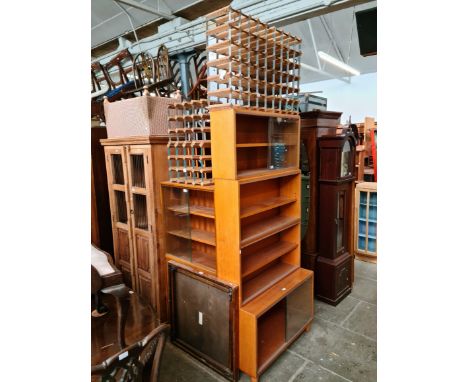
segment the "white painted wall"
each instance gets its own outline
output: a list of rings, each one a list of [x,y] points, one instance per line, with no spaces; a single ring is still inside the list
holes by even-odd
[[[341,122],[346,123],[351,114],[351,122],[363,122],[366,116],[374,117],[377,122],[377,73],[371,73],[353,77],[350,84],[335,79],[305,84],[301,84],[300,88],[301,92],[324,91],[315,95],[327,98],[327,110],[332,111],[339,111],[343,112]]]

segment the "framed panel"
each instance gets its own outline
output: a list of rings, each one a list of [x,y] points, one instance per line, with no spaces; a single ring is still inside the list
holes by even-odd
[[[169,301],[171,313],[171,334],[173,343],[188,352],[200,361],[230,380],[237,381],[238,377],[238,343],[237,332],[238,312],[237,307],[238,287],[233,284],[222,281],[214,277],[198,272],[191,268],[183,266],[171,260],[168,264],[169,272],[170,296]]]

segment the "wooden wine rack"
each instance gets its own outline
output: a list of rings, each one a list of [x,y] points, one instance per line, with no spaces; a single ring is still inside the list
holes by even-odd
[[[194,100],[189,102],[185,102],[169,105],[168,129],[169,139],[168,145],[169,179],[172,182],[205,186],[213,183],[212,175],[211,160],[210,117],[207,108],[208,104],[207,100]]]
[[[300,73],[301,39],[262,22],[229,6],[206,15],[207,28],[208,74],[208,97],[211,104],[212,100],[262,111],[271,111],[287,114],[298,114],[298,100]]]

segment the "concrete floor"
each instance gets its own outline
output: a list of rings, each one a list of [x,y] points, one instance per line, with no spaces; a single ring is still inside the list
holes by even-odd
[[[375,382],[377,378],[377,311],[377,265],[355,260],[355,281],[353,291],[336,308],[320,301],[315,300],[315,317],[310,331],[304,334],[292,344],[288,350],[261,376],[260,382],[293,382],[305,381],[338,382],[346,381],[359,382]],[[223,382],[227,380],[168,342],[162,359],[160,381],[165,382]],[[250,379],[242,373],[240,381],[246,382]]]

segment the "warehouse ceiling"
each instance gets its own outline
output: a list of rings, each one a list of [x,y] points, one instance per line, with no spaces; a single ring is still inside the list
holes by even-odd
[[[308,12],[298,13],[297,17],[293,17],[274,23],[287,31],[303,39],[302,49],[303,51],[302,62],[312,67],[321,69],[322,73],[304,68],[301,69],[301,83],[307,83],[335,78],[341,78],[345,80],[348,74],[344,71],[322,61],[318,64],[313,44],[311,29],[315,40],[317,51],[322,51],[352,66],[363,74],[377,72],[377,61],[376,56],[364,57],[360,55],[358,38],[354,13],[361,10],[376,7],[377,1],[356,0],[352,1],[322,1],[326,4],[341,3],[335,8],[330,7],[331,12],[315,12],[311,18],[307,18]],[[189,21],[194,20],[212,11],[230,4],[230,0],[206,0],[202,1],[186,0],[92,0],[91,6],[92,32],[92,57],[100,59],[105,55],[107,59],[117,51],[119,47],[118,37],[123,37],[131,43],[136,42],[134,28],[139,40],[157,34],[159,26],[169,21],[168,17],[173,18],[181,17]],[[294,2],[290,0],[282,0],[279,6],[289,7]],[[140,5],[156,12],[151,13],[137,8]],[[266,16],[274,20],[275,9]],[[271,0],[262,3],[274,5],[275,1]],[[240,4],[249,0],[235,0]],[[252,5],[260,1],[251,1]],[[163,16],[157,15],[159,11]]]
[[[293,34],[301,37],[303,41],[302,46],[303,53],[301,62],[317,68],[318,66],[309,26],[310,22],[318,51],[322,51],[346,63],[356,69],[362,74],[377,72],[377,56],[364,57],[360,55],[359,43],[357,34],[356,23],[353,13],[361,10],[376,7],[378,2],[374,1],[368,3],[330,13],[293,24],[284,26],[283,29]],[[330,79],[329,76],[301,68],[301,83],[306,83]],[[321,60],[321,69],[336,77],[341,77],[350,75],[338,68]]]

